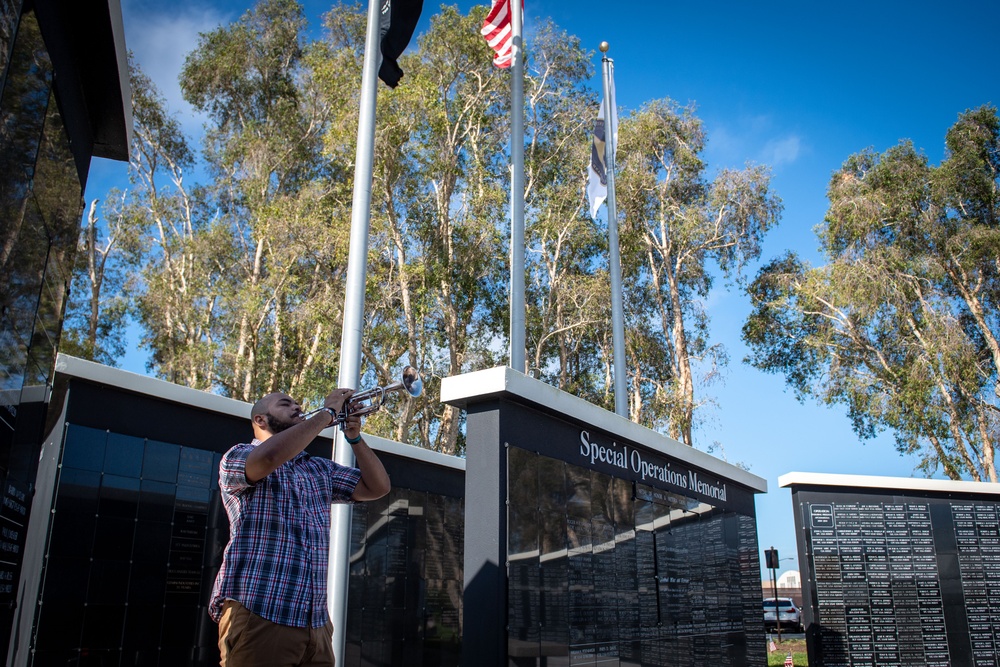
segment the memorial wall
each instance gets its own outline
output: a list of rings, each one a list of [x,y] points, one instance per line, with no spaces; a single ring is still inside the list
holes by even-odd
[[[80,228],[84,191],[92,155],[128,162],[131,133],[131,97],[119,0],[3,0],[0,4],[0,320],[0,486],[3,503],[0,512],[0,657],[8,656],[11,629],[18,618],[17,580],[20,576],[45,415]]]
[[[23,501],[10,491],[0,514],[27,523],[27,538],[8,529],[0,533],[0,551],[25,545],[25,568],[9,582],[19,603],[7,664],[13,667],[62,667],[66,665],[205,667],[219,664],[217,625],[208,617],[207,604],[230,531],[218,489],[218,464],[223,451],[250,438],[249,405],[61,355],[57,368],[52,431],[43,449],[30,521],[23,521]],[[464,471],[459,459],[369,436],[368,440],[394,481],[388,497],[352,506],[346,666],[384,667],[415,664],[458,666],[461,654],[461,598]],[[322,436],[306,452],[328,457],[333,443]]]
[[[791,473],[780,478],[780,486],[792,488],[810,663],[834,667],[944,667],[954,665],[996,667],[1000,660],[1000,485],[950,481]]]
[[[509,509],[508,621],[511,658],[566,655],[570,664],[701,665],[748,665],[764,663],[747,659],[748,646],[763,646],[755,518],[687,497],[513,447],[508,449]]]
[[[467,409],[466,543],[464,648],[465,665],[566,665],[714,667],[766,665],[754,496],[765,488],[763,480],[506,368],[446,379],[441,399]]]

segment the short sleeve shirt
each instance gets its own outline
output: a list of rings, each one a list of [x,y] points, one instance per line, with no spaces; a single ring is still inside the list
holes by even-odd
[[[301,453],[255,484],[247,482],[245,469],[247,456],[261,442],[255,439],[252,443],[236,445],[222,457],[219,477],[222,499],[230,521],[230,539],[224,553],[223,563],[215,582],[209,613],[218,623],[226,599],[236,600],[252,612],[274,623],[301,628],[321,628],[327,621],[327,580],[330,533],[330,504],[349,502],[361,475],[357,468],[342,466],[329,459]]]

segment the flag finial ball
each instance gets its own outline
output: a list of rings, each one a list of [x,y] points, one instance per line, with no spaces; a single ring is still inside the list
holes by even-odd
[[[606,53],[609,49],[609,45],[607,41],[602,41],[599,46],[599,48],[602,53]]]

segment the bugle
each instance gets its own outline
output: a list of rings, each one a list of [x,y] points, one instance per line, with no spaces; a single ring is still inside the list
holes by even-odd
[[[357,392],[350,397],[334,420],[334,424],[343,426],[349,415],[365,415],[375,412],[385,405],[391,393],[404,391],[412,397],[419,397],[422,392],[422,380],[418,371],[413,367],[408,365],[404,369],[400,380],[391,384]],[[324,408],[320,408],[307,413],[306,417],[313,415]]]

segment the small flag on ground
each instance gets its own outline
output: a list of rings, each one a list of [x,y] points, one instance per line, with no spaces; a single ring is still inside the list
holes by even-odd
[[[772,637],[769,635],[768,639],[769,641],[768,648],[768,652],[775,652],[777,649],[776,645]]]
[[[794,667],[794,664],[792,654],[789,652],[786,657],[784,663],[784,667]]]
[[[484,21],[481,32],[488,44],[495,52],[493,63],[496,67],[507,68],[511,65],[513,44],[510,11],[510,0],[493,0],[491,9]],[[520,1],[523,10],[523,0]]]
[[[596,218],[598,209],[607,197],[607,166],[605,162],[606,125],[605,120],[605,105],[602,101],[594,129],[587,193],[590,204],[592,218]],[[610,70],[609,90],[610,94],[609,106],[611,111],[611,125],[613,129],[612,146],[612,155],[616,152],[618,123],[615,96],[615,89],[612,66]]]
[[[395,88],[404,74],[397,61],[405,50],[415,30],[422,8],[422,0],[382,0],[380,10],[380,46],[382,54],[382,61],[378,74],[379,78],[391,88]]]

